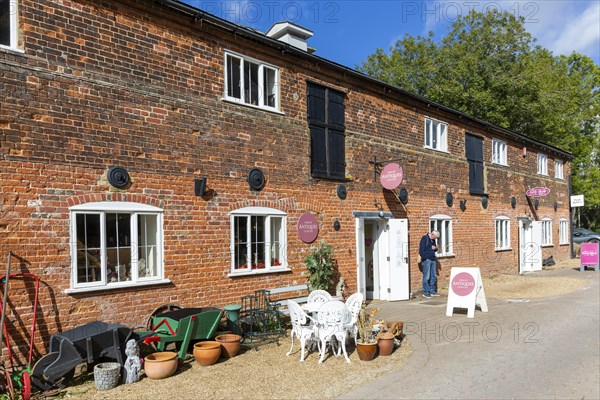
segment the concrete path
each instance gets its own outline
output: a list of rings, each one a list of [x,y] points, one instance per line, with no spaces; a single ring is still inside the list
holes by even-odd
[[[405,321],[404,330],[413,351],[410,361],[397,371],[367,384],[340,397],[346,399],[600,399],[600,376],[599,273],[592,270],[561,269],[537,272],[541,276],[553,276],[585,279],[587,285],[576,291],[562,296],[517,300],[488,300],[488,314],[477,310],[474,318],[466,318],[466,310],[455,310],[453,317],[446,317],[446,296],[429,300],[421,298],[403,302],[380,303],[380,317],[390,321]]]

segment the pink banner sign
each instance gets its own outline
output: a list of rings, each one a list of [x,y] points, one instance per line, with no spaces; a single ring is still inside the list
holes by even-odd
[[[451,283],[452,291],[456,294],[460,296],[466,296],[470,294],[475,288],[475,280],[471,274],[465,272],[461,272],[455,276]]]
[[[398,164],[394,163],[390,163],[385,166],[381,172],[380,177],[380,181],[382,185],[385,189],[392,190],[398,187],[402,183],[403,179],[403,170]]]
[[[315,215],[309,212],[307,212],[300,217],[297,224],[297,231],[300,238],[303,242],[307,243],[311,243],[317,238],[319,230],[318,222]]]
[[[581,251],[580,262],[581,266],[599,266],[599,243],[581,243]]]
[[[550,193],[550,189],[546,187],[534,187],[536,188],[531,188],[526,191],[526,195],[530,197],[542,197],[547,195]]]

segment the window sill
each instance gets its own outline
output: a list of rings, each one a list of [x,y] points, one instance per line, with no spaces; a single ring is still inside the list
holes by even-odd
[[[456,257],[456,255],[452,253],[451,254],[447,254],[441,255],[436,254],[436,258],[438,259],[441,258],[449,258]]]
[[[272,268],[267,270],[268,269],[260,270],[259,269],[253,270],[246,270],[238,272],[233,272],[228,274],[228,278],[233,278],[241,276],[245,276],[260,275],[276,273],[287,272],[291,272],[291,269],[287,268]]]
[[[148,286],[170,284],[172,280],[166,279],[161,280],[146,281],[135,283],[120,283],[107,285],[103,286],[99,286],[80,288],[71,288],[64,291],[65,294],[74,294],[94,292],[101,291],[109,291],[115,289],[131,288],[134,289],[141,287]]]
[[[567,246],[571,243],[565,242],[567,243],[559,243],[559,246]]]
[[[542,244],[541,247],[544,248],[550,247],[554,247],[554,245],[552,244]]]
[[[0,51],[8,53],[18,54],[19,55],[24,55],[25,53],[26,52],[22,49],[4,46],[5,45],[0,45]]]
[[[510,247],[508,248],[496,248],[495,251],[497,252],[510,251],[514,250]]]
[[[239,101],[226,98],[221,98],[221,101],[253,109],[269,112],[280,115],[284,115],[286,114],[282,112],[273,108],[255,105],[250,104]]]
[[[432,147],[426,146],[423,147],[426,149],[436,151],[442,153],[449,154],[451,153],[447,150],[437,149]]]
[[[495,166],[508,167],[510,166],[506,163],[506,164],[494,162],[492,160],[492,164]]]

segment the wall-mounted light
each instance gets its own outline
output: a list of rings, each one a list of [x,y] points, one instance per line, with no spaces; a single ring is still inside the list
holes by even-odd
[[[515,196],[511,197],[511,199],[510,203],[512,208],[515,209],[516,207],[517,201],[515,197],[513,197]]]
[[[466,209],[466,204],[467,200],[465,199],[466,200],[461,200],[460,203],[460,208],[462,212],[463,210],[463,213]]]
[[[483,208],[487,210],[488,204],[489,201],[487,196],[483,196],[481,199],[481,203]]]
[[[203,177],[199,179],[194,179],[194,192],[196,196],[205,196],[206,192],[206,189],[207,177]]]
[[[557,201],[555,201],[553,205],[554,211],[557,211],[558,205]]]
[[[402,204],[405,205],[408,203],[408,193],[406,189],[404,188],[402,188],[399,192],[399,199]]]
[[[522,157],[526,157],[527,151],[526,147],[523,147],[522,150]]]
[[[537,210],[539,206],[539,200],[536,198],[534,201],[534,208]]]
[[[448,207],[452,207],[453,203],[453,196],[451,192],[448,192],[446,195],[446,203]]]
[[[383,218],[385,214],[384,215],[384,211],[382,203],[378,202],[375,200],[374,204],[377,209],[379,210],[378,214],[380,218]]]
[[[338,219],[336,219],[333,224],[333,227],[335,231],[339,231],[341,229],[341,225]]]

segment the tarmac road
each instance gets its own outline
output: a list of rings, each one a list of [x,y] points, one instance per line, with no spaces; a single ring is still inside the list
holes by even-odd
[[[452,317],[446,317],[446,296],[429,300],[420,298],[409,301],[380,303],[381,310],[378,315],[389,321],[404,321],[404,331],[411,345],[413,353],[408,363],[397,371],[367,384],[340,397],[342,399],[582,399],[600,399],[600,314],[599,273],[589,269],[583,272],[571,269],[536,272],[541,276],[559,276],[586,279],[584,287],[566,295],[518,300],[488,300],[489,312],[484,313],[477,309],[474,318],[467,318],[465,310],[456,309]]]

